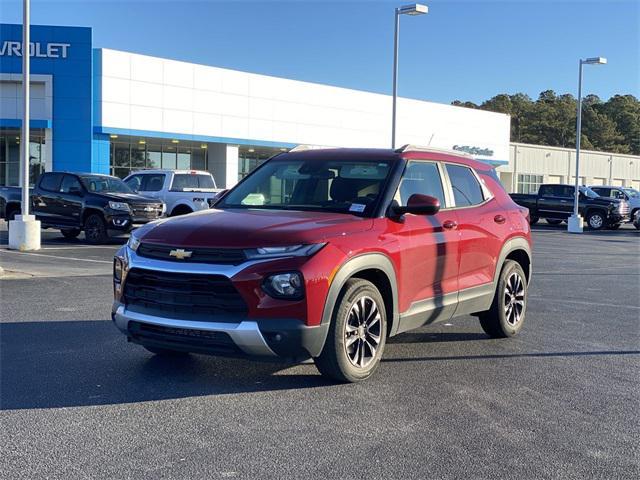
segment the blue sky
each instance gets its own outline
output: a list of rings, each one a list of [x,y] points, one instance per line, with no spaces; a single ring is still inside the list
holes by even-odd
[[[338,2],[318,1],[141,1],[87,0],[72,2],[32,0],[32,24],[92,26],[94,30],[94,46],[112,48],[259,73],[384,93],[391,92],[391,75],[394,7],[407,2],[369,1]],[[606,99],[612,95],[630,93],[640,97],[640,1],[467,1],[425,1],[431,10],[427,16],[401,18],[399,93],[403,96],[447,103],[456,99],[479,102],[499,93],[525,92],[534,98],[543,90],[552,89],[559,93],[576,93],[578,58],[599,55],[609,58],[609,65],[586,67],[584,91]],[[22,1],[2,0],[0,22],[20,24]]]

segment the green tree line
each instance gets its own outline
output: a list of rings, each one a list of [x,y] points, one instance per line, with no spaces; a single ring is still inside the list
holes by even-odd
[[[511,116],[511,141],[516,142],[563,147],[575,147],[577,100],[572,94],[557,95],[552,89],[541,93],[535,101],[526,94],[518,93],[513,95],[499,94],[479,105],[470,102],[454,101],[452,105],[460,106],[508,114]],[[621,153],[640,154],[640,102],[634,95],[616,95],[604,102],[596,95],[588,95],[583,100],[582,132],[581,145],[584,149]]]

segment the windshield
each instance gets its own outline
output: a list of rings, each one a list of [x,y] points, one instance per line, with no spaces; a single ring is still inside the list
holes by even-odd
[[[640,192],[632,188],[624,188],[623,191],[631,198],[635,198],[640,196]]]
[[[583,194],[589,198],[595,198],[599,197],[599,195],[589,187],[579,187],[579,191]]]
[[[263,209],[302,210],[336,212],[367,216],[371,215],[391,170],[392,161],[329,160],[319,159],[305,160],[289,159],[282,157],[269,161],[249,176],[225,197],[215,208],[240,208]]]
[[[115,177],[96,175],[88,175],[79,177],[86,189],[90,192],[99,193],[135,193],[120,179]]]

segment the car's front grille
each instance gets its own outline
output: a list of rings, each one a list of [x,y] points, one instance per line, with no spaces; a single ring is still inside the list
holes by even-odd
[[[618,212],[622,215],[628,215],[629,213],[629,204],[626,202],[621,202],[618,207]]]
[[[129,334],[134,341],[145,344],[158,344],[169,347],[174,346],[181,347],[186,350],[198,350],[203,349],[211,353],[226,354],[242,354],[242,352],[227,333],[193,329],[187,329],[142,323],[134,321],[129,321],[128,326]]]
[[[139,245],[136,253],[143,257],[172,261],[197,263],[239,265],[245,261],[246,257],[242,249],[220,248],[189,248],[169,246],[144,242]],[[182,251],[182,255],[178,254],[178,250]]]
[[[205,321],[239,321],[233,317],[238,317],[246,313],[247,305],[242,297],[227,277],[220,275],[209,275],[167,272],[136,268],[132,268],[128,273],[125,279],[123,298],[127,306],[139,309],[145,313],[167,318],[181,318]]]
[[[162,214],[162,204],[159,203],[155,204],[146,203],[144,204],[130,204],[132,215],[135,218],[158,219]]]

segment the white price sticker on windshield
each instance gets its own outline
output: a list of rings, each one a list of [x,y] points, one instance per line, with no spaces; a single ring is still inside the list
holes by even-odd
[[[353,205],[352,203],[349,209],[350,212],[358,212],[360,213],[364,211],[367,205],[354,203]]]

